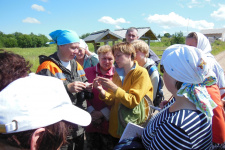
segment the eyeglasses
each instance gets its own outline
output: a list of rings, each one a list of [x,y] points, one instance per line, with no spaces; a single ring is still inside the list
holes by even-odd
[[[160,65],[160,72],[163,73],[164,73],[164,69],[163,65]]]

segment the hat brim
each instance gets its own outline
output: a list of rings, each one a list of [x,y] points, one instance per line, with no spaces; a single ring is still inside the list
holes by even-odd
[[[73,105],[69,105],[67,104],[63,106],[62,107],[62,111],[64,112],[58,112],[61,114],[62,120],[68,121],[68,122],[76,124],[82,126],[87,126],[89,125],[91,121],[91,117],[89,113]]]

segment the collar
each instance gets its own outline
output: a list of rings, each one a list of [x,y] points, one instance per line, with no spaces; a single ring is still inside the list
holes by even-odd
[[[115,67],[113,65],[106,73],[104,76],[113,76],[115,71]],[[100,69],[100,63],[99,63],[95,66],[95,70],[96,76],[101,75],[103,75]]]

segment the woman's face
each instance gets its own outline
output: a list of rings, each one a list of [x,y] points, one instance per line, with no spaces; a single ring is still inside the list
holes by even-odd
[[[69,43],[71,44],[59,45],[59,47],[58,54],[61,60],[67,62],[73,59],[74,59],[74,58],[76,54],[77,52],[78,54],[79,47],[79,43]]]
[[[105,71],[110,69],[113,65],[114,61],[114,58],[112,52],[109,52],[105,53],[100,53],[99,56],[99,61],[101,69],[105,70]]]
[[[164,70],[163,77],[163,78],[165,85],[169,92],[171,92],[173,95],[177,93],[177,90],[175,86],[176,82],[177,81],[173,78]]]
[[[186,45],[193,46],[193,47],[197,47],[197,40],[194,38],[187,38],[186,41]]]
[[[129,54],[122,53],[121,51],[117,50],[114,52],[114,57],[117,65],[118,65],[119,68],[123,68],[128,64],[131,62],[131,55]]]
[[[135,61],[136,59],[138,63],[142,62],[145,58],[145,54],[142,52],[138,50],[136,52],[136,56]]]
[[[85,49],[83,48],[79,48],[78,53],[76,53],[76,59],[83,59],[85,55]]]

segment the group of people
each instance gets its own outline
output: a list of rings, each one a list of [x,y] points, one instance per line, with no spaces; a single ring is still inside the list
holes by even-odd
[[[57,51],[49,56],[39,55],[40,65],[35,74],[30,72],[31,65],[21,56],[13,53],[4,51],[0,52],[0,134],[0,147],[7,149],[14,147],[29,149],[69,149],[84,149],[84,140],[86,136],[87,148],[92,150],[129,149],[180,149],[208,149],[225,148],[225,118],[221,96],[224,91],[218,89],[224,87],[225,82],[223,70],[210,53],[212,49],[208,40],[203,34],[195,32],[188,35],[186,39],[186,45],[172,45],[165,50],[160,61],[158,57],[149,47],[146,42],[138,39],[138,29],[129,27],[126,34],[126,42],[118,43],[112,46],[104,45],[99,47],[96,54],[89,51],[88,46],[73,30],[57,30],[50,33],[53,43],[57,43]],[[120,137],[129,122],[141,125],[145,124],[142,137],[126,139],[119,142]],[[159,63],[165,85],[168,90],[174,96],[168,102],[158,98],[160,94],[160,75],[157,68]],[[151,118],[150,109],[153,104],[163,109]],[[151,103],[146,97],[150,98]]]

